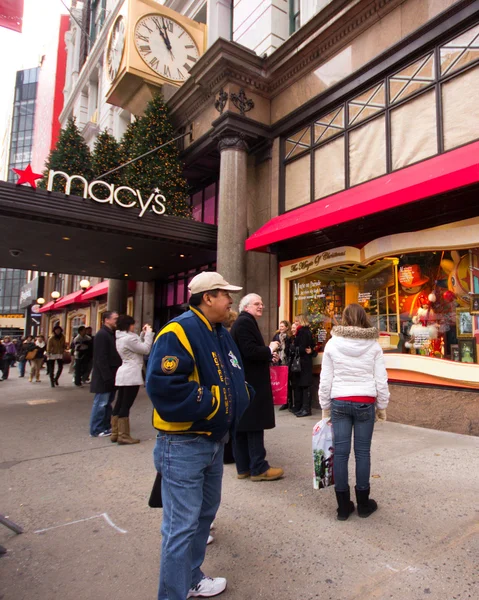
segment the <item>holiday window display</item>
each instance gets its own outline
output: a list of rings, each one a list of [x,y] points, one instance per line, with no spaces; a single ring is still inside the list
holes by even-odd
[[[474,352],[470,351],[471,342],[479,329],[479,318],[473,315],[479,308],[479,295],[471,294],[471,256],[477,255],[477,250],[439,250],[408,253],[379,260],[369,265],[345,265],[308,274],[292,282],[292,317],[300,313],[308,315],[317,344],[316,349],[321,352],[330,336],[332,327],[340,321],[343,308],[351,302],[357,302],[363,306],[368,314],[371,322],[380,332],[380,342],[384,351],[432,357],[465,362],[476,362],[476,346],[473,342]],[[458,347],[460,340],[467,338],[469,342],[461,353],[462,346]]]

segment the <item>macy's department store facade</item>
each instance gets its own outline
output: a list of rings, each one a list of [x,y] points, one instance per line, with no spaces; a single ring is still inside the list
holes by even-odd
[[[479,435],[479,1],[364,0],[330,4],[265,59],[241,46],[220,39],[197,61],[185,83],[167,99],[176,128],[194,133],[183,149],[185,172],[197,202],[206,197],[209,186],[216,185],[217,226],[147,213],[136,219],[122,206],[105,206],[73,197],[59,215],[60,194],[21,189],[22,202],[30,202],[26,211],[0,187],[1,232],[8,236],[20,224],[44,238],[64,232],[82,231],[84,243],[76,245],[75,268],[86,261],[91,274],[125,281],[124,275],[151,286],[148,297],[154,298],[157,283],[177,296],[185,297],[185,272],[212,263],[228,280],[262,296],[267,308],[261,326],[266,339],[273,336],[278,320],[306,312],[312,325],[318,349],[315,370],[320,375],[321,352],[346,303],[361,302],[379,329],[393,393],[389,411],[391,420]],[[70,252],[49,271],[74,272]],[[61,257],[65,247],[58,239],[53,255]],[[16,224],[5,225],[6,208]]]

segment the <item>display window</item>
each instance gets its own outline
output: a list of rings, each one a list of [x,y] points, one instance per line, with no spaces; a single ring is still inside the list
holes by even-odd
[[[409,354],[467,363],[476,363],[475,333],[479,333],[479,297],[476,293],[479,288],[479,280],[474,266],[479,255],[479,249],[459,249],[410,252],[379,259],[368,264],[337,264],[290,280],[290,319],[299,314],[307,314],[316,344],[316,350],[320,353],[331,336],[332,327],[340,323],[342,312],[347,305],[355,301],[363,306],[368,314],[372,325],[378,328],[380,335],[380,343],[385,353]]]

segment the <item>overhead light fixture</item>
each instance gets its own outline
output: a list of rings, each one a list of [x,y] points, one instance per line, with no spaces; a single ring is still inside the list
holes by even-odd
[[[60,292],[56,291],[52,291],[51,294],[51,296],[55,302],[60,296]]]
[[[149,270],[153,270],[155,268],[153,266],[149,266],[148,268]]]
[[[83,291],[87,290],[90,286],[90,281],[86,279],[84,279],[80,281],[80,287]]]
[[[104,264],[107,262],[103,260],[98,261],[101,263],[99,264]]]
[[[126,246],[126,249],[129,250],[133,250],[133,247],[131,246]]]
[[[130,275],[128,273],[124,273],[124,277],[128,277]]]
[[[50,257],[53,255],[50,253],[45,253],[45,256]]]
[[[37,267],[37,264],[33,264],[30,266],[34,267]]]
[[[67,241],[68,241],[72,238],[68,237],[64,236],[66,237],[62,237],[62,240]]]
[[[179,257],[181,258],[185,258],[185,255],[184,254],[180,254]]]
[[[36,302],[37,302],[37,304],[41,305],[45,304],[46,300],[42,297],[39,297],[41,298],[38,298]]]

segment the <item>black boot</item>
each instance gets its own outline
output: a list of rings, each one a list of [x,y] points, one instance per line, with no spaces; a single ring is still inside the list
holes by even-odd
[[[295,414],[298,417],[303,417],[312,415],[311,408],[311,399],[310,388],[303,387],[300,388],[301,392],[302,402],[302,407],[300,412]]]
[[[279,411],[283,411],[288,409],[288,404],[284,404],[280,406]]]
[[[348,490],[341,492],[335,491],[338,505],[337,514],[337,519],[341,521],[345,521],[349,518],[350,514],[354,512],[354,503],[350,499],[350,489],[348,485]]]
[[[376,511],[378,507],[377,503],[373,499],[369,499],[370,487],[366,490],[359,490],[355,488],[357,503],[358,515],[363,518],[369,517],[372,513]]]

